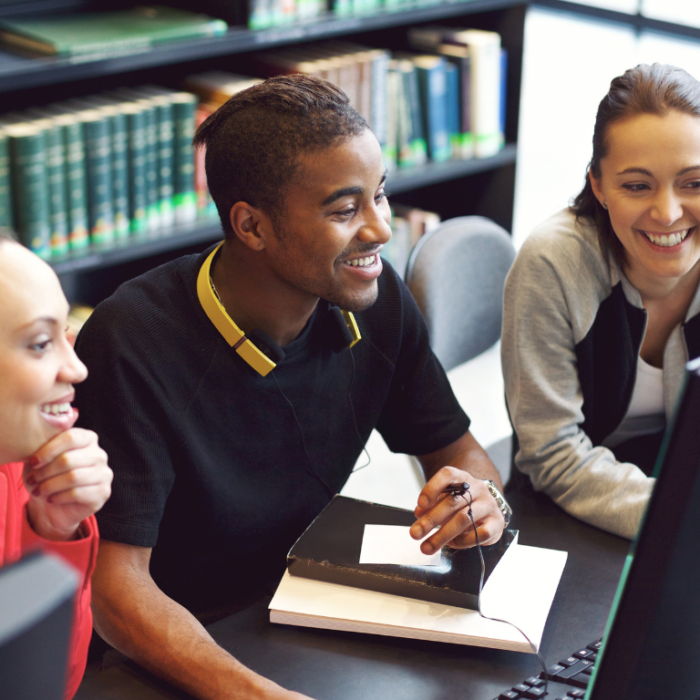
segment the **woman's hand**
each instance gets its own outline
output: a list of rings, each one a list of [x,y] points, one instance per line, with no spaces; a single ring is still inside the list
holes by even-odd
[[[107,463],[107,454],[99,447],[97,436],[93,431],[77,428],[72,428],[57,435],[46,443],[26,462],[23,477],[30,499],[27,507],[29,522],[36,533],[45,539],[57,541],[67,541],[79,538],[78,527],[82,521],[100,509],[110,496],[113,474]]]

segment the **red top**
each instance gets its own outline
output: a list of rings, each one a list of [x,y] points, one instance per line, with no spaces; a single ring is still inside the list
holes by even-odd
[[[0,464],[0,567],[17,561],[27,551],[38,548],[56,553],[79,573],[82,583],[77,592],[75,606],[67,677],[66,700],[71,699],[79,687],[86,665],[88,648],[92,631],[92,616],[90,607],[91,589],[90,579],[95,566],[99,539],[96,521],[94,515],[82,522],[81,529],[85,535],[82,539],[68,542],[54,542],[43,539],[33,531],[28,521],[26,507],[29,497],[22,480],[23,463]]]

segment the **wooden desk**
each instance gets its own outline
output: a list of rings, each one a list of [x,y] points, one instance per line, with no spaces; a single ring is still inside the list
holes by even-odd
[[[317,700],[418,700],[463,699],[490,700],[508,687],[541,670],[535,655],[414,640],[273,625],[269,621],[266,597],[238,613],[207,627],[215,640],[247,666],[287,688],[302,692]],[[548,666],[602,635],[630,542],[588,526],[566,515],[546,497],[528,490],[509,495],[515,514],[511,526],[520,530],[520,543],[569,551],[567,564],[544,632],[542,651]],[[127,662],[102,670],[90,667],[75,700],[157,700],[189,697]],[[522,576],[537,576],[537,570],[523,572]]]

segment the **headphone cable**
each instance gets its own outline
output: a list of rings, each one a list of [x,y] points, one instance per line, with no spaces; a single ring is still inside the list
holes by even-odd
[[[548,688],[547,667],[544,659],[539,649],[534,644],[523,630],[513,623],[503,619],[491,617],[484,614],[481,609],[481,599],[485,575],[485,562],[482,550],[482,546],[479,540],[477,529],[473,516],[472,505],[473,498],[469,487],[467,483],[466,491],[469,496],[468,500],[464,493],[456,494],[462,497],[468,504],[468,508],[467,513],[473,527],[476,545],[479,555],[481,568],[477,600],[477,612],[483,619],[508,624],[521,634],[536,654],[543,671],[544,685],[544,692],[543,697],[547,695]]]
[[[355,432],[361,447],[367,458],[367,462],[361,466],[353,468],[351,474],[355,473],[365,468],[371,464],[371,457],[366,447],[366,443],[363,442],[358,429],[355,413],[351,397],[351,393],[354,381],[356,367],[352,348],[348,348],[352,362],[351,379],[348,391],[348,401],[350,406]]]
[[[273,371],[271,374],[275,382],[280,393],[289,406],[300,433],[303,448],[308,464],[311,475],[317,479],[323,486],[327,492],[331,499],[335,494],[328,484],[315,470],[307,448],[303,430],[301,425],[298,419],[293,405],[281,388],[276,376]]]

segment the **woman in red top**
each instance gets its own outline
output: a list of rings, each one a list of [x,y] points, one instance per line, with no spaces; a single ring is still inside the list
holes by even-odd
[[[35,255],[0,231],[0,427],[0,566],[16,561],[24,552],[38,547],[58,554],[79,572],[83,582],[77,594],[67,676],[66,698],[73,697],[83,675],[92,628],[90,605],[90,579],[97,553],[98,533],[94,515],[109,497],[112,473],[94,432],[73,428],[78,413],[70,404],[73,399],[73,384],[84,380],[88,371],[75,354],[66,336],[68,305],[57,278],[52,269]],[[41,661],[37,659],[37,672],[41,673]]]

